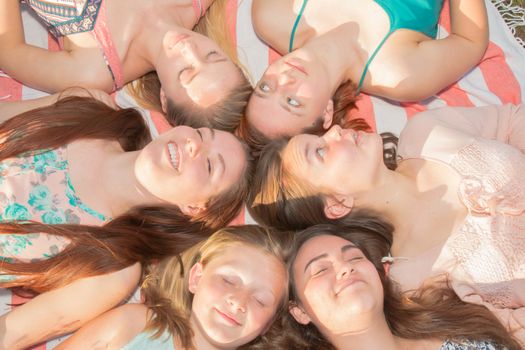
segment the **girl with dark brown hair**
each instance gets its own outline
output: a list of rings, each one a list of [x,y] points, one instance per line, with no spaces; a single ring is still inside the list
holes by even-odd
[[[273,320],[285,311],[288,279],[284,263],[286,246],[290,236],[283,233],[254,226],[237,226],[220,230],[204,241],[183,252],[180,256],[171,257],[149,267],[142,287],[144,304],[128,304],[112,310],[89,323],[64,342],[59,348],[70,349],[89,349],[93,348],[137,350],[186,349],[270,349],[276,334],[272,326]]]
[[[384,139],[377,134],[333,127],[322,136],[300,134],[289,140],[280,140],[265,149],[260,159],[248,200],[249,211],[258,222],[283,229],[302,229],[319,223],[352,221],[354,210],[370,209],[381,213],[393,223],[396,229],[391,250],[394,257],[404,257],[395,261],[390,272],[392,277],[404,289],[416,289],[427,277],[447,275],[450,285],[463,301],[483,305],[490,309],[515,336],[525,343],[525,255],[521,253],[525,247],[525,186],[521,176],[525,171],[525,108],[508,104],[504,106],[462,107],[436,109],[423,112],[411,119],[400,135],[398,154],[385,152]]]
[[[50,285],[29,284],[33,291],[42,292],[61,287],[81,277],[86,277],[67,286],[39,296],[5,316],[4,344],[21,347],[79,327],[82,323],[121,301],[136,284],[140,270],[139,262],[143,263],[182,251],[228,223],[237,215],[247,191],[250,164],[245,147],[231,134],[206,128],[196,129],[182,126],[174,128],[152,141],[140,114],[132,109],[117,110],[92,98],[67,97],[50,106],[28,111],[11,118],[0,125],[0,167],[2,171],[0,187],[0,212],[3,221],[35,221],[47,224],[67,224],[63,234],[60,228],[35,224],[6,224],[2,229],[2,254],[5,258],[26,260],[39,259],[62,254],[64,261],[76,261],[67,247],[85,244],[82,233],[95,235],[100,244],[80,253],[80,258],[87,263],[86,270],[74,274],[55,276]],[[53,312],[38,312],[49,299],[59,300],[60,295],[72,295],[71,290],[83,294],[81,306],[72,308],[65,304],[52,305]],[[106,286],[117,285],[120,292],[97,295],[94,288],[82,288],[83,284]],[[103,259],[94,258],[101,250],[120,251],[119,259],[108,259],[113,263],[105,264]],[[41,320],[22,327],[28,316],[35,321],[35,315],[41,315]],[[28,285],[25,279],[9,281],[10,286]],[[43,260],[40,274],[56,262]],[[72,240],[71,232],[79,232],[79,241]],[[74,226],[78,224],[104,226],[103,231],[91,226]],[[37,233],[28,236],[20,233]],[[106,273],[111,275],[92,277]]]
[[[358,217],[351,226],[323,224],[311,227],[295,235],[289,262],[290,284],[290,312],[284,323],[289,329],[288,343],[282,348],[291,349],[400,349],[471,350],[520,349],[519,345],[491,313],[485,307],[462,302],[451,289],[444,286],[440,287],[430,284],[415,292],[401,294],[388,276],[388,255],[392,237],[393,227],[377,217],[368,214]]]

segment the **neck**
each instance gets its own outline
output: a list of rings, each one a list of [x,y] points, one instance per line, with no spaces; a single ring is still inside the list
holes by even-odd
[[[394,336],[388,326],[384,316],[378,321],[373,322],[366,328],[348,333],[329,336],[328,338],[333,345],[338,349],[352,350],[355,349],[383,349],[400,350],[405,348],[402,346],[403,340]]]
[[[95,181],[99,184],[101,200],[105,200],[111,212],[112,218],[122,214],[131,208],[138,205],[153,204],[161,203],[158,199],[145,190],[138,181],[135,174],[135,162],[139,153],[138,151],[132,152],[123,152],[121,149],[120,152],[113,152],[103,155],[99,164],[100,168]]]
[[[356,25],[351,23],[340,26],[320,36],[307,41],[304,46],[292,52],[290,55],[296,54],[306,59],[319,62],[324,68],[332,90],[331,93],[333,94],[341,84],[348,80],[349,70],[354,64],[356,57],[353,53],[353,49],[348,45],[333,45],[334,42],[346,42],[349,36],[356,35],[357,31]]]
[[[193,342],[195,346],[195,349],[200,350],[220,350],[233,349],[235,348],[220,347],[211,343],[207,336],[202,332],[202,328],[192,314],[190,317],[190,322],[192,330],[194,335],[193,338]]]

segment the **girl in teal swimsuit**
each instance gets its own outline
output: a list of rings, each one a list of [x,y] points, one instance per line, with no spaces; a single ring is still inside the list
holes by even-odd
[[[417,101],[431,96],[457,80],[480,60],[488,44],[488,29],[485,5],[482,0],[450,0],[451,32],[445,39],[436,39],[437,24],[442,5],[442,0],[330,0],[326,1],[300,0],[254,0],[252,8],[253,23],[257,34],[266,42],[284,56],[271,64],[258,83],[248,105],[245,127],[246,133],[258,134],[261,138],[270,139],[282,136],[291,136],[304,131],[318,133],[328,129],[333,124],[345,125],[344,117],[349,109],[354,107],[355,97],[360,91],[399,101]]]
[[[180,256],[169,258],[149,268],[142,286],[144,304],[130,304],[119,307],[94,320],[61,344],[60,349],[89,349],[94,348],[136,350],[158,350],[189,349],[193,346],[198,349],[274,349],[271,343],[280,337],[277,324],[272,328],[272,322],[285,310],[287,275],[284,263],[284,249],[290,237],[284,233],[268,230],[255,226],[239,226],[218,231],[205,242],[192,247]]]

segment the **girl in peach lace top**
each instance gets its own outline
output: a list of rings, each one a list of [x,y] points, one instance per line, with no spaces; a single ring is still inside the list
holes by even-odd
[[[396,226],[391,252],[395,259],[391,270],[392,276],[405,289],[418,288],[427,277],[447,278],[461,300],[485,305],[497,315],[505,326],[525,344],[525,214],[525,184],[522,179],[525,169],[525,107],[507,105],[472,108],[445,108],[423,112],[411,120],[401,134],[398,150],[401,159],[394,170],[387,169],[383,162],[383,144],[379,135],[334,127],[323,136],[297,135],[288,143],[281,141],[269,147],[261,157],[252,193],[248,201],[253,216],[257,221],[283,228],[301,228],[316,223],[335,220],[349,222],[358,214],[356,209],[373,209],[381,213]]]

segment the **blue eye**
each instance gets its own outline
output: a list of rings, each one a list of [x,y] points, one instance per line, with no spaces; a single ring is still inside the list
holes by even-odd
[[[259,90],[263,91],[264,92],[269,92],[270,90],[270,88],[268,84],[264,82],[261,82],[259,85]]]
[[[321,160],[323,160],[325,156],[325,148],[321,147],[320,147],[316,149],[316,153],[317,157]]]
[[[289,105],[295,107],[299,107],[300,105],[300,104],[296,99],[289,97],[287,97],[287,100],[286,100]]]

